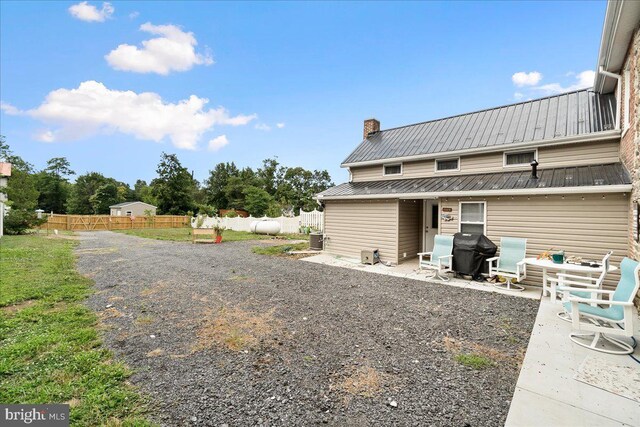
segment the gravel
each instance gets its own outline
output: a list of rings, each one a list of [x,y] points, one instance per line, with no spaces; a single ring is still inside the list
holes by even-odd
[[[84,232],[77,250],[79,271],[95,280],[96,292],[87,302],[101,317],[105,345],[136,372],[129,380],[151,398],[150,418],[162,425],[262,426],[299,425],[387,425],[496,426],[504,424],[519,371],[518,363],[526,347],[537,309],[537,302],[532,300],[309,263],[299,260],[253,254],[250,248],[260,242],[241,242],[207,245],[150,240],[109,232]],[[200,332],[209,320],[235,307],[256,315],[271,313],[278,325],[270,335],[260,336],[257,342],[236,352],[210,339],[203,347]],[[362,367],[378,373],[379,386],[366,396],[350,392],[343,381]],[[481,352],[494,362],[489,368],[477,369],[460,364],[454,356],[461,352]]]

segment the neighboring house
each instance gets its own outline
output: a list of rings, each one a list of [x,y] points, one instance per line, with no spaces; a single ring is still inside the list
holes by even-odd
[[[434,236],[439,233],[451,235],[459,231],[485,234],[497,244],[502,236],[527,237],[529,257],[550,249],[563,249],[570,254],[597,260],[613,249],[615,264],[628,254],[631,222],[629,210],[632,200],[632,175],[635,183],[634,198],[638,198],[638,124],[636,107],[633,136],[622,128],[618,95],[609,78],[599,75],[595,89],[582,90],[382,131],[377,119],[364,120],[363,140],[341,165],[350,172],[350,180],[318,194],[318,201],[325,206],[325,251],[357,258],[363,248],[379,248],[381,260],[396,264],[416,256],[417,252],[432,250]],[[625,13],[620,14],[616,24],[638,29],[637,2],[624,2]],[[612,40],[626,52],[625,38]],[[637,29],[632,59],[637,64]],[[636,91],[638,86],[637,65],[633,65]],[[609,3],[608,15],[621,3]],[[532,272],[530,282],[540,282],[536,272]],[[633,143],[621,142],[621,138],[635,138]],[[606,22],[604,40],[609,29]]]
[[[5,202],[7,201],[7,197],[4,191],[8,184],[8,179],[11,175],[11,163],[4,162],[0,162],[0,237],[3,236],[3,227],[4,217],[6,213],[6,207]]]
[[[151,215],[156,215],[157,207],[150,204],[139,201],[132,201],[128,202],[125,202],[110,206],[110,216],[145,216],[149,211]]]

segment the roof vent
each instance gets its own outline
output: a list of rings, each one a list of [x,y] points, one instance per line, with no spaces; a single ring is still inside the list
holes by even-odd
[[[530,164],[531,166],[531,178],[534,179],[538,179],[537,171],[537,167],[539,164],[539,162],[538,161],[534,159]]]

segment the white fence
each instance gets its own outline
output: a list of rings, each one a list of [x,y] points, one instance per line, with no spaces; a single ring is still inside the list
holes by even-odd
[[[281,233],[299,233],[302,227],[311,227],[312,230],[323,231],[323,213],[315,210],[308,212],[300,211],[300,215],[295,217],[285,217],[271,218],[267,217],[257,218],[250,216],[246,218],[239,217],[231,218],[225,217],[221,218],[213,217],[208,217],[200,218],[203,221],[199,228],[213,228],[215,224],[219,224],[223,226],[227,229],[238,231],[250,231],[250,225],[253,221],[260,220],[269,220],[279,222],[281,227]],[[199,218],[191,218],[191,226],[195,229],[198,224]]]

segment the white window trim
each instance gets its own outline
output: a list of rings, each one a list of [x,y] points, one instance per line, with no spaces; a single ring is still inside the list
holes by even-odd
[[[459,157],[448,157],[450,158],[445,158],[435,159],[434,164],[434,173],[440,173],[453,172],[460,171],[461,158]],[[457,168],[455,169],[438,170],[438,162],[443,161],[450,161],[452,160],[457,160]]]
[[[402,176],[403,174],[403,163],[399,162],[401,163],[393,163],[383,164],[382,168],[383,170],[383,176]],[[400,166],[400,171],[399,173],[387,174],[386,171],[386,167],[390,167],[392,166]]]
[[[538,160],[538,148],[535,148],[531,149],[512,151],[507,151],[503,152],[503,168],[516,168],[520,167],[529,166],[529,164],[528,163],[516,164],[508,165],[507,162],[507,155],[525,153],[533,151],[534,153],[534,158],[537,162]]]
[[[466,221],[465,224],[483,224],[483,233],[481,233],[486,235],[487,221],[487,201],[476,201],[470,200],[468,201],[460,201],[459,204],[458,217],[459,215],[458,222],[458,232],[463,232],[461,231],[462,225],[462,204],[483,204],[483,222],[470,222]]]

